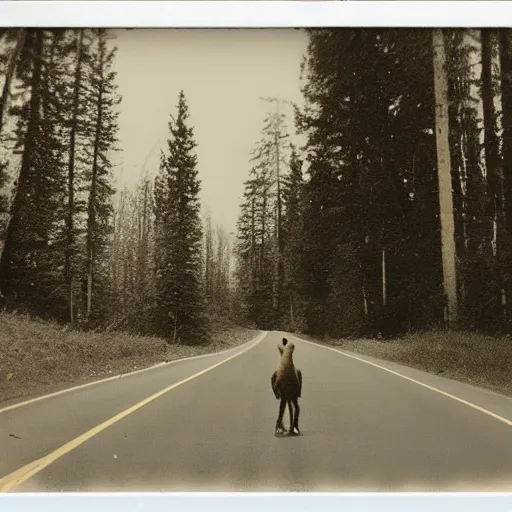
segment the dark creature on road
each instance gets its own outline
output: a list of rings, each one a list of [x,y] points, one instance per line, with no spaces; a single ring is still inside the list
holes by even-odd
[[[280,400],[279,414],[276,422],[275,431],[276,436],[284,433],[283,417],[286,406],[288,404],[290,419],[290,427],[287,435],[300,435],[299,426],[299,418],[300,408],[297,400],[301,397],[302,383],[302,374],[300,370],[295,368],[293,361],[293,354],[295,347],[293,343],[289,343],[287,339],[283,337],[282,346],[278,345],[278,349],[281,355],[281,360],[278,369],[272,374],[271,381],[271,385],[276,399]]]

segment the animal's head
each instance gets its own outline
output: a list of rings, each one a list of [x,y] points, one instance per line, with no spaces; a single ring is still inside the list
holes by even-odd
[[[284,346],[278,345],[278,349],[281,355],[283,355],[285,351],[288,353],[292,354],[295,348],[294,344],[289,342],[286,338],[282,338],[282,345]]]

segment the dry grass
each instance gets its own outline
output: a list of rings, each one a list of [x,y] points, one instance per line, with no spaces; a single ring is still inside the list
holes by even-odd
[[[505,337],[493,337],[475,333],[461,332],[439,332],[433,331],[410,334],[401,339],[391,340],[326,340],[321,343],[364,355],[391,361],[464,382],[512,396],[512,339]]]
[[[257,336],[257,331],[235,327],[226,323],[215,322],[213,328],[213,342],[205,346],[168,345],[163,339],[146,336],[137,336],[120,333],[95,333],[75,331],[66,331],[52,323],[17,315],[0,313],[0,402],[10,399],[41,394],[105,377],[144,368],[165,361],[224,350],[242,344]]]

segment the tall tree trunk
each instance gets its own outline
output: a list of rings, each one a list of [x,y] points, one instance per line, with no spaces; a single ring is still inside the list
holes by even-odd
[[[103,74],[104,56],[101,52],[99,70],[100,68],[100,78],[97,102],[97,116],[95,130],[91,183],[91,188],[89,196],[88,211],[87,242],[87,303],[86,314],[87,322],[91,320],[92,310],[93,280],[95,243],[96,217],[96,204],[99,150],[101,130],[103,121],[103,82],[104,78]],[[131,284],[133,288],[133,278]]]
[[[144,182],[144,190],[143,207],[141,223],[142,227],[138,259],[138,269],[140,286],[139,293],[139,300],[144,304],[145,302],[147,289],[146,282],[147,284],[147,279],[149,248],[149,216],[148,212],[149,192],[149,182],[146,178]]]
[[[382,251],[382,260],[381,264],[382,268],[382,304],[385,308],[386,307],[387,303],[387,294],[386,261],[386,250],[383,246]]]
[[[360,288],[362,288],[363,306],[364,314],[365,318],[368,318],[368,313],[369,315],[368,308],[368,302],[366,292],[364,285]]]
[[[482,92],[483,108],[484,138],[485,156],[487,175],[487,209],[488,221],[492,228],[495,218],[500,216],[501,205],[500,178],[501,173],[500,164],[499,145],[498,138],[496,134],[496,118],[494,104],[494,99],[492,69],[493,65],[492,52],[492,33],[491,29],[482,29]]]
[[[276,234],[277,250],[277,256],[274,291],[274,317],[275,326],[278,327],[280,313],[281,303],[283,268],[282,243],[282,208],[281,187],[280,164],[280,146],[279,117],[279,98],[276,101],[276,124],[274,134],[274,138],[276,165],[277,204]]]
[[[2,131],[4,122],[4,118],[6,113],[10,94],[11,85],[14,77],[17,62],[25,43],[27,29],[21,27],[17,32],[17,37],[16,44],[8,63],[2,93],[0,100],[0,134]]]
[[[255,202],[254,191],[251,200],[251,275],[252,279],[251,284],[251,297],[254,297],[256,287],[257,273],[257,267],[256,244],[256,237],[255,224],[256,220],[255,215]]]
[[[262,228],[260,249],[259,272],[259,276],[260,282],[263,275],[263,264],[265,256],[265,248],[266,226],[267,204],[267,192],[265,189],[263,192],[262,217]]]
[[[449,325],[456,322],[458,317],[458,303],[456,277],[456,263],[452,190],[451,167],[449,141],[448,98],[448,85],[446,69],[446,56],[443,29],[433,29],[432,35],[433,39],[433,59],[435,106],[435,118],[439,197],[441,229],[442,258],[444,289],[446,297],[446,319]]]
[[[217,253],[215,273],[215,288],[214,293],[215,303],[220,307],[220,311],[225,312],[226,308],[226,299],[227,301],[224,277],[224,238],[221,230],[217,228]]]
[[[213,256],[213,235],[212,231],[211,218],[209,214],[206,223],[206,232],[205,234],[206,238],[205,271],[205,284],[206,296],[209,301],[213,301],[213,270],[212,266]]]
[[[116,296],[118,296],[119,289],[118,282],[117,262],[118,260],[118,229],[119,231],[118,223],[118,212],[114,209],[113,216],[113,222],[112,245],[111,251],[110,270],[110,274],[111,272],[113,286]]]
[[[23,228],[20,223],[22,223],[21,212],[26,203],[31,170],[36,137],[40,121],[40,112],[42,96],[41,85],[43,62],[42,56],[44,35],[42,29],[28,29],[32,32],[33,42],[32,46],[33,52],[33,67],[31,81],[31,96],[29,104],[29,112],[22,161],[17,185],[7,229],[6,237],[0,261],[0,284],[5,295],[10,295],[14,290],[10,289],[11,268],[12,260],[16,249],[13,245],[16,236]]]
[[[82,76],[83,50],[84,29],[80,29],[77,41],[77,58],[75,72],[74,87],[73,108],[71,124],[69,153],[68,176],[68,198],[67,221],[67,247],[65,259],[65,271],[69,300],[69,319],[71,324],[75,323],[74,273],[73,265],[74,247],[75,243],[74,230],[75,202],[74,196],[75,166],[75,157],[78,114]]]
[[[496,132],[496,117],[494,105],[493,74],[493,60],[492,53],[493,33],[492,29],[481,29],[482,47],[482,89],[483,111],[485,156],[487,175],[487,193],[486,216],[491,233],[495,232],[495,256],[500,258],[502,246],[503,212],[501,178],[501,167],[498,138]],[[492,290],[496,304],[492,304],[493,308],[501,301],[501,286],[497,289]],[[490,321],[498,320],[494,318]]]
[[[503,132],[502,136],[503,162],[504,216],[505,225],[508,239],[506,261],[507,276],[506,297],[508,323],[512,318],[512,52],[510,46],[510,40],[512,36],[512,29],[499,29],[499,46],[501,81],[502,119]]]

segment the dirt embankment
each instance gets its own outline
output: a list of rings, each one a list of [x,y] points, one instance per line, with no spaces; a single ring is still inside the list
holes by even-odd
[[[119,333],[97,333],[65,330],[54,324],[21,316],[4,313],[0,313],[0,403],[10,399],[44,394],[75,385],[144,368],[163,362],[225,350],[242,344],[257,336],[258,331],[238,327],[223,323],[215,324],[212,336],[212,343],[198,346],[170,345],[160,338]]]

